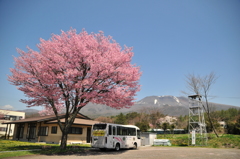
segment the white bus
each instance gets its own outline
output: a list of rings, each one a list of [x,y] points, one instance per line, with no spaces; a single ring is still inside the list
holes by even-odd
[[[140,130],[137,126],[129,125],[123,125],[107,123],[98,123],[93,125],[92,130],[92,141],[91,146],[94,148],[98,148],[101,150],[110,149],[114,149],[118,151],[121,148],[132,148],[136,149],[141,145]]]

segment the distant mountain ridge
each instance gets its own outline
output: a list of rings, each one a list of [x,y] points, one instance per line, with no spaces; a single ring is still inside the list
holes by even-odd
[[[38,111],[39,113],[39,110],[33,109],[26,109],[22,110],[18,110],[16,111],[25,112],[25,117],[27,118],[32,117],[39,116]]]
[[[92,116],[93,114],[96,116],[113,116],[117,115],[122,112],[122,113],[135,112],[140,112],[144,110],[144,109],[157,108],[164,114],[166,115],[173,116],[188,115],[189,111],[188,109],[189,105],[189,103],[188,98],[184,97],[177,97],[169,95],[165,95],[167,96],[148,96],[138,101],[131,107],[129,109],[125,108],[118,110],[115,109],[104,105],[98,105],[90,103],[81,110],[81,114],[82,113],[88,116]],[[215,110],[226,110],[230,108],[239,108],[240,110],[240,107],[234,106],[215,103],[208,103],[212,105],[215,107]]]
[[[168,95],[164,95],[166,96],[148,96],[138,101],[131,107],[129,109],[125,108],[118,110],[115,109],[105,105],[102,105],[90,103],[81,109],[80,113],[81,113],[92,118],[95,118],[101,116],[113,116],[117,115],[121,113],[138,112],[144,111],[144,109],[152,109],[150,108],[158,109],[164,114],[166,115],[173,116],[188,115],[188,111],[189,103],[188,98],[184,97],[179,97]],[[240,109],[240,107],[222,104],[214,103],[209,102],[212,106],[213,104],[215,108],[215,110],[226,110],[230,108],[235,108]],[[24,110],[21,110],[27,113],[29,113],[34,112],[34,113],[38,112],[38,110],[32,109],[28,109]]]
[[[167,95],[169,96],[148,96],[137,102],[134,104],[148,104],[158,106],[166,106],[164,105],[173,106],[188,106],[188,99],[184,97],[178,97]]]
[[[19,110],[17,111],[28,113],[38,113],[39,110],[33,109],[25,109],[23,110]]]

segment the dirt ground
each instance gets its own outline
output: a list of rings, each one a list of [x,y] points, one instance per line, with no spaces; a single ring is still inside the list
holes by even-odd
[[[94,159],[127,159],[132,158],[141,159],[175,159],[179,158],[190,159],[239,159],[240,157],[240,149],[227,149],[207,148],[203,148],[175,147],[141,147],[137,150],[125,150],[115,151],[113,150],[101,151],[97,149],[92,149],[84,153],[82,153],[71,155],[51,156],[47,155],[43,155],[27,156],[20,157],[6,158],[9,159],[60,159],[58,158],[65,159],[77,159],[82,158],[87,159],[85,158]]]

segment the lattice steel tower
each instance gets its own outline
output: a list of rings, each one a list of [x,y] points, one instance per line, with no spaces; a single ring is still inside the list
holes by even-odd
[[[201,96],[199,95],[191,95],[193,96],[188,96],[189,100],[189,128],[188,126],[189,136],[188,145],[205,146],[207,146],[207,134],[205,121],[204,117],[204,113],[203,106],[201,100]]]

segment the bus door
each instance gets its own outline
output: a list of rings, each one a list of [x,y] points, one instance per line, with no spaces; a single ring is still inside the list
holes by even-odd
[[[115,148],[116,140],[115,142],[115,137],[117,134],[116,126],[113,126],[112,130],[113,130],[112,132],[113,136],[112,134],[112,139],[113,143],[112,141],[112,147]]]
[[[115,131],[114,133],[115,129],[115,126],[111,125],[108,125],[108,129],[107,142],[107,147],[110,148],[114,148],[114,139]]]

